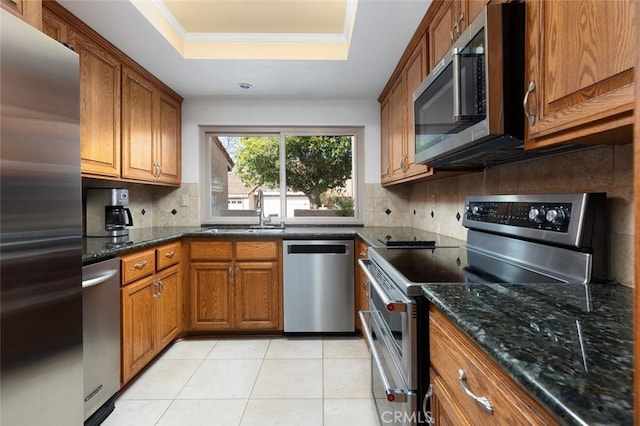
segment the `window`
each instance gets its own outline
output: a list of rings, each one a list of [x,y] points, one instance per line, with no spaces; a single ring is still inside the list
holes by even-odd
[[[358,156],[362,154],[362,128],[224,128],[209,127],[201,129],[202,143],[201,191],[203,223],[232,224],[257,224],[259,210],[268,222],[275,224],[282,222],[290,224],[362,224],[361,203],[363,178],[362,161],[358,161]],[[260,197],[263,204],[259,209]]]

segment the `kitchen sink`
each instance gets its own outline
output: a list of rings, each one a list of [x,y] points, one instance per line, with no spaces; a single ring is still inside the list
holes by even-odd
[[[252,227],[248,229],[243,232],[252,233],[277,233],[284,232],[285,228],[277,227]]]
[[[264,226],[252,225],[247,228],[209,228],[200,232],[210,234],[243,234],[247,233],[254,234],[275,234],[284,232],[285,228],[278,226],[272,226],[268,225]]]

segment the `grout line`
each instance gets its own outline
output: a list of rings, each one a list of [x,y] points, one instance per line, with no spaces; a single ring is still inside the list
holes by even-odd
[[[259,367],[252,387],[247,398],[245,406],[239,421],[238,426],[240,426],[244,419],[250,402],[252,398],[252,395],[256,385],[259,376],[264,364],[267,354],[272,343],[274,339],[270,339],[266,349],[264,353]]]
[[[162,412],[158,418],[156,425],[162,420],[164,416],[177,400],[179,395],[185,388],[206,361],[215,361],[235,359],[235,358],[208,359],[207,357],[214,351],[220,341],[219,339],[213,339],[214,343],[211,348],[202,358],[198,359],[173,358],[172,360],[200,361],[197,366],[180,389],[172,399],[164,399],[170,403]],[[321,402],[321,424],[325,425],[325,406],[326,402],[325,387],[325,360],[350,359],[348,360],[365,359],[367,357],[359,358],[346,358],[342,357],[334,358],[326,358],[325,341],[336,339],[319,336],[316,340],[320,340],[321,344],[321,385],[322,383]],[[271,338],[261,358],[252,358],[254,361],[260,359],[260,366],[256,375],[250,392],[247,398],[232,398],[228,400],[243,400],[245,404],[239,421],[238,426],[245,420],[249,404],[252,399],[252,395],[265,362],[270,348],[275,339]],[[318,358],[268,358],[274,360],[318,360]],[[310,400],[307,398],[274,398],[257,398],[260,400],[266,400],[270,399],[277,400],[289,399],[296,400]],[[161,401],[157,399],[141,399],[137,401]],[[198,398],[192,400],[207,400],[212,398]],[[352,399],[360,399],[365,400],[370,398],[349,398]]]

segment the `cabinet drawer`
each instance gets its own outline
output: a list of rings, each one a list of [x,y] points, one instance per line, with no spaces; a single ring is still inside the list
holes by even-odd
[[[170,244],[164,245],[156,249],[156,264],[157,270],[161,270],[169,266],[180,263],[181,257],[181,243],[179,242]]]
[[[140,278],[150,275],[155,272],[155,250],[150,249],[122,257],[122,283],[127,284]]]
[[[478,424],[512,425],[529,424],[557,424],[538,403],[529,396],[471,341],[436,309],[431,306],[429,324],[431,365],[467,417]],[[491,414],[466,394],[459,379],[459,370],[463,370],[466,376],[465,384],[477,397],[486,397],[494,408]]]
[[[278,259],[278,243],[275,241],[241,241],[236,243],[236,259],[240,260],[255,259]]]
[[[192,260],[232,260],[232,242],[228,241],[192,241],[190,245],[190,256]]]

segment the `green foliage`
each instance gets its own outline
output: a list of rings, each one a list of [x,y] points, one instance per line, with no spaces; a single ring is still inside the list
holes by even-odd
[[[256,186],[265,185],[269,187],[275,188],[279,186],[279,137],[241,137],[237,147],[234,171],[246,186]]]
[[[352,136],[286,136],[286,153],[285,158],[286,164],[287,186],[293,190],[303,192],[309,199],[312,208],[318,208],[320,204],[320,195],[331,189],[341,188],[351,176],[352,168]],[[236,172],[245,185],[265,185],[271,187],[279,187],[279,137],[243,137],[240,141],[236,155]]]

